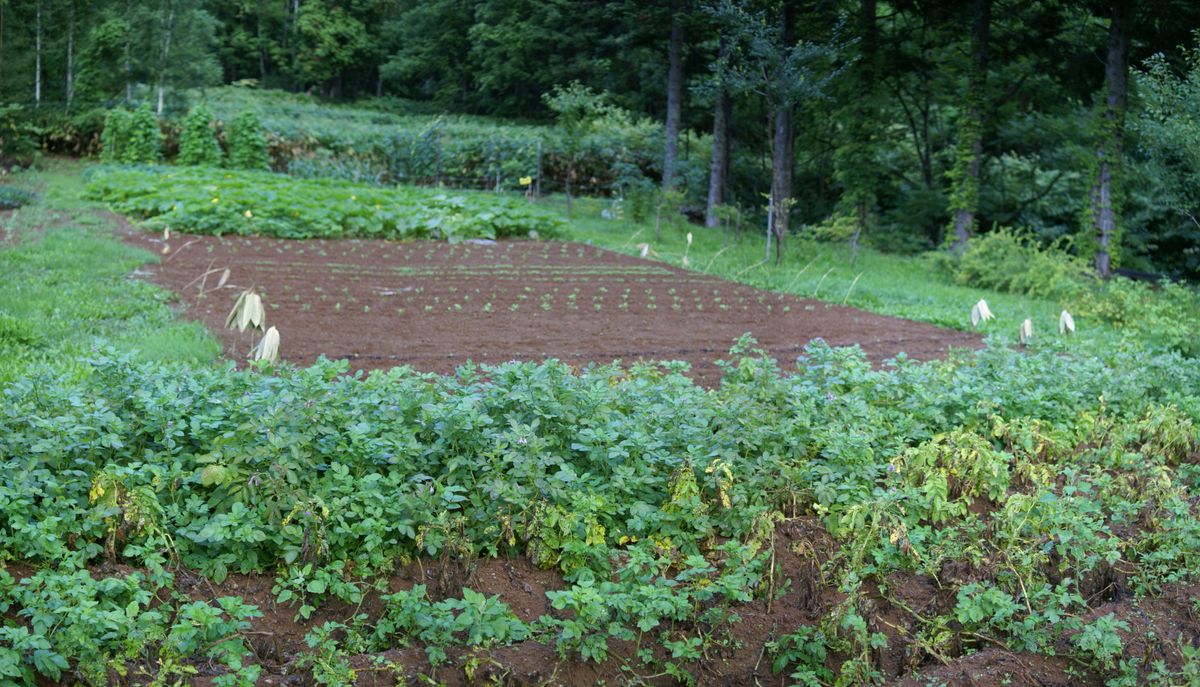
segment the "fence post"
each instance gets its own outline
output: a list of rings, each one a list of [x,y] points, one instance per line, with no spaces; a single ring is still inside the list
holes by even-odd
[[[500,146],[497,142],[494,146],[495,179],[495,186],[494,191],[499,194],[501,190],[501,181],[502,171]]]
[[[537,143],[537,169],[535,179],[534,198],[539,198],[541,194],[542,166],[542,142],[541,138],[538,138]]]
[[[440,136],[440,127],[435,132],[434,142],[435,146],[435,179],[436,185],[440,186],[442,182],[442,154]]]

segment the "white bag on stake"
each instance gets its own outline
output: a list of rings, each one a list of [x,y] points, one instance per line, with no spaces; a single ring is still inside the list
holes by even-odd
[[[989,320],[995,318],[984,299],[980,299],[978,303],[972,308],[971,315],[972,326],[978,327],[981,323],[985,323]]]
[[[279,351],[280,337],[276,327],[271,326],[264,334],[258,343],[252,350],[250,355],[255,360],[265,360],[271,362],[277,362],[279,358]]]
[[[1073,318],[1069,312],[1065,309],[1060,313],[1059,326],[1060,334],[1065,334],[1074,333],[1076,329]]]

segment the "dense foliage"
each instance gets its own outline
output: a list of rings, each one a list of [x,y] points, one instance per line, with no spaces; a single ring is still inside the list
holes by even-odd
[[[209,234],[249,234],[290,238],[443,238],[454,240],[476,237],[553,237],[562,231],[562,220],[553,213],[510,196],[409,187],[383,188],[329,180],[302,180],[267,172],[237,171],[203,167],[104,167],[93,170],[89,177],[89,192],[123,214],[153,220],[152,224],[187,232]]]
[[[506,608],[463,589],[463,600],[429,601],[422,586],[390,597],[363,642],[398,636],[426,647],[432,663],[445,661],[445,646],[506,644],[534,636],[584,660],[605,660],[610,641],[644,635],[674,645],[677,670],[720,635],[701,632],[696,608],[725,608],[771,592],[764,564],[776,520],[813,512],[840,546],[826,573],[844,592],[904,569],[935,574],[950,562],[971,566],[1000,556],[1012,568],[957,587],[957,602],[947,617],[926,619],[949,629],[936,645],[979,637],[1024,651],[1052,651],[1074,637],[1071,651],[1097,670],[1138,674],[1139,664],[1089,648],[1089,630],[1079,619],[1105,572],[1118,563],[1139,595],[1190,579],[1200,567],[1200,524],[1188,497],[1200,484],[1196,427],[1200,370],[1170,355],[1139,354],[1104,363],[992,349],[971,360],[873,370],[858,353],[812,346],[795,376],[786,377],[747,340],[736,346],[721,387],[708,393],[677,374],[650,367],[594,369],[578,376],[559,363],[511,364],[441,378],[401,368],[363,378],[343,377],[344,363],[270,372],[162,368],[106,355],[78,382],[35,373],[8,386],[0,416],[0,459],[9,478],[0,489],[0,554],[47,568],[19,582],[1,577],[0,599],[33,623],[37,643],[6,651],[11,671],[88,674],[104,661],[132,662],[146,654],[125,654],[126,640],[79,644],[78,625],[36,621],[45,612],[85,623],[72,609],[84,602],[151,653],[165,618],[138,613],[177,563],[221,581],[229,572],[275,572],[277,596],[307,618],[326,598],[359,599],[372,578],[418,556],[458,560],[519,554],[564,571],[571,585],[550,595],[554,608],[574,611],[522,624]],[[869,682],[877,675],[868,648],[879,638],[849,631],[864,613],[852,596],[809,632],[821,648],[845,657],[834,669]],[[105,560],[126,562],[148,572],[79,587],[76,569]],[[825,663],[790,649],[790,635],[775,648],[776,666],[833,677]],[[237,622],[254,613],[229,600],[207,622]],[[236,649],[217,654],[243,680]],[[336,654],[339,644],[326,633],[313,647]],[[709,616],[707,623],[737,623],[736,615]]]
[[[480,117],[404,113],[411,105],[399,104],[400,114],[391,108],[360,106],[330,106],[307,96],[231,87],[193,94],[194,99],[203,99],[222,121],[229,122],[246,110],[258,113],[268,139],[272,168],[300,177],[340,178],[359,182],[437,184],[480,189],[523,189],[519,179],[530,176],[544,193],[560,192],[570,178],[574,192],[596,195],[622,195],[636,192],[661,173],[662,126],[614,107],[606,107],[585,130],[571,131],[557,126],[526,124]],[[689,153],[680,173],[693,192],[700,193],[706,181],[708,155],[706,139],[701,138],[684,146]]]
[[[527,0],[256,3],[199,0],[63,3],[22,0],[0,3],[0,94],[20,133],[0,135],[2,147],[93,153],[105,107],[149,102],[159,115],[181,117],[202,87],[238,83],[340,101],[371,97],[381,127],[397,124],[392,115],[454,113],[549,121],[555,116],[542,96],[574,81],[608,95],[615,106],[657,125],[642,142],[624,133],[606,136],[574,181],[608,192],[621,183],[613,162],[655,180],[664,164],[669,55],[678,54],[684,142],[722,127],[732,158],[709,169],[710,142],[679,156],[695,164],[684,208],[699,209],[711,193],[735,201],[759,220],[772,187],[784,196],[793,227],[818,224],[838,211],[854,220],[853,241],[909,252],[941,247],[959,227],[966,239],[1004,225],[1028,231],[1047,244],[1072,235],[1072,250],[1084,260],[1104,251],[1115,266],[1195,278],[1200,265],[1196,163],[1189,155],[1199,130],[1194,112],[1197,63],[1191,31],[1199,17],[1193,2],[1042,2],[1000,9],[993,0],[881,3],[855,0],[810,4],[787,0],[706,0],[690,2]],[[300,121],[309,140],[265,115],[268,131],[278,134],[274,166],[310,176],[332,164],[344,178],[418,181],[431,178],[488,188],[534,174],[535,137],[474,120],[471,134],[452,132],[456,119],[413,121],[382,136],[357,119],[344,128]],[[544,176],[559,190],[568,173],[562,142],[544,142]],[[1111,224],[1103,251],[1097,234],[1100,221]],[[1108,168],[1099,160],[1109,148],[1115,153]]]
[[[26,190],[10,186],[0,186],[0,210],[10,210],[19,208],[29,203],[33,198],[33,194]]]
[[[220,166],[222,151],[213,129],[213,116],[207,109],[201,106],[193,109],[184,120],[181,133],[177,163],[187,165],[197,165]]]
[[[266,142],[258,116],[252,111],[247,110],[235,115],[229,122],[226,138],[229,150],[228,161],[230,167],[237,169],[267,171],[268,166]]]

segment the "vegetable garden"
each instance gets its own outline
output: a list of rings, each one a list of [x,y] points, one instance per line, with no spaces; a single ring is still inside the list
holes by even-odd
[[[572,242],[468,240],[483,236],[571,235],[554,211],[488,193],[380,188],[216,168],[104,167],[91,171],[87,192],[156,230],[136,234],[91,203],[46,207],[69,193],[45,188],[7,218],[3,264],[14,286],[0,321],[0,352],[5,362],[0,421],[0,680],[29,685],[729,684],[733,685],[1012,684],[1195,685],[1200,678],[1200,435],[1200,366],[1184,352],[1130,340],[1112,348],[1009,347],[996,337],[978,351],[978,337],[744,287],[693,272]],[[261,293],[266,321],[280,327],[284,362],[216,363],[142,355],[122,329],[133,326],[172,331],[170,303],[220,331],[236,291]],[[110,237],[114,228],[160,263],[140,272],[179,294],[175,297],[123,275],[138,262]],[[251,342],[232,332],[221,335],[229,357],[243,358]],[[380,238],[452,238],[398,243]],[[77,268],[90,258],[111,268]]]

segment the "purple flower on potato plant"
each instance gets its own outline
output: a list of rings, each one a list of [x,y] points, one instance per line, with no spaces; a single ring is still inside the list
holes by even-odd
[[[249,477],[247,482],[249,486],[254,487],[258,487],[261,483],[261,478],[259,474],[254,474]]]

